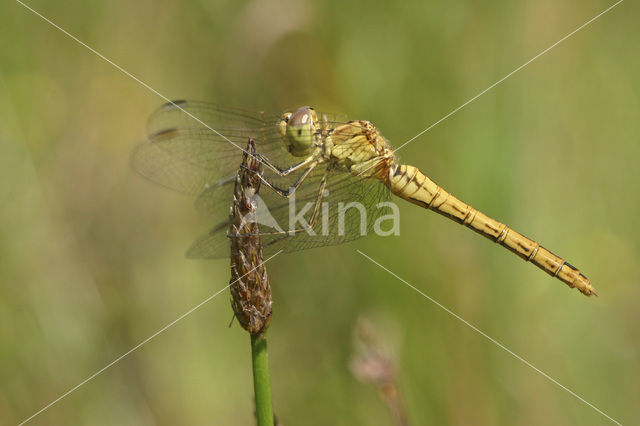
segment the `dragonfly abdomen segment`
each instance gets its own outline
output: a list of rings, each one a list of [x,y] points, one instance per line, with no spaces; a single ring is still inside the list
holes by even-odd
[[[552,276],[556,277],[571,287],[577,288],[585,295],[597,294],[587,278],[577,269],[539,244],[463,202],[439,186],[415,167],[407,165],[400,165],[395,167],[389,179],[390,190],[399,197],[428,209],[433,210],[448,218],[466,226],[513,252],[526,261],[529,261]]]

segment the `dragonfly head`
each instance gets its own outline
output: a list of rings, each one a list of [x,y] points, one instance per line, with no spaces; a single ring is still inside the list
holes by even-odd
[[[314,147],[314,141],[315,137],[318,133],[319,126],[316,111],[310,107],[301,107],[292,113],[290,112],[284,113],[278,125],[279,131],[288,150],[293,156],[305,156],[310,155]]]

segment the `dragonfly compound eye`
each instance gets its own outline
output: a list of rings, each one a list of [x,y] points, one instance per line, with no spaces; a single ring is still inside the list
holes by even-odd
[[[304,156],[310,154],[313,148],[313,141],[317,131],[318,123],[317,116],[314,109],[310,107],[301,107],[289,116],[286,124],[286,128],[284,137],[287,148],[292,155],[297,156]]]

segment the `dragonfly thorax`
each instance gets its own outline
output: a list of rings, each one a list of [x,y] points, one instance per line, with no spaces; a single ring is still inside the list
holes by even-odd
[[[309,155],[313,151],[315,138],[318,133],[319,126],[316,111],[310,107],[301,107],[292,113],[290,112],[284,113],[278,125],[279,130],[287,149],[292,155],[300,157]]]

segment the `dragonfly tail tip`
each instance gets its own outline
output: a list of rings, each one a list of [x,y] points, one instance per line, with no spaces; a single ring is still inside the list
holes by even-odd
[[[583,290],[582,288],[581,291],[584,295],[589,296],[593,295],[595,296],[599,296],[598,292],[597,292],[593,286],[589,284],[590,285],[586,286]]]

